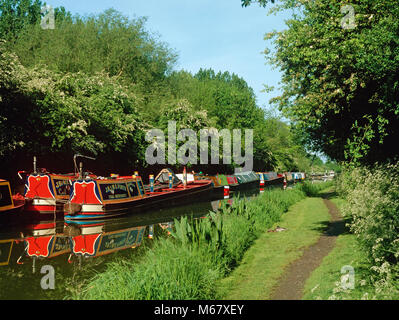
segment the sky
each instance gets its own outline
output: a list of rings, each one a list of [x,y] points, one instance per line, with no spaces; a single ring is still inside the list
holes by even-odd
[[[178,62],[175,69],[179,70],[183,69],[195,74],[200,68],[211,68],[216,71],[228,71],[242,77],[253,89],[256,95],[258,105],[266,109],[270,109],[269,100],[280,93],[278,89],[270,93],[262,93],[265,84],[279,88],[280,75],[279,71],[266,64],[266,59],[262,53],[267,46],[271,47],[264,39],[264,35],[268,32],[285,29],[284,20],[288,18],[288,12],[276,15],[268,15],[268,8],[262,8],[255,4],[242,9],[240,0],[114,0],[110,1],[102,0],[45,0],[46,4],[55,7],[64,6],[66,10],[83,15],[100,13],[109,8],[113,8],[131,18],[147,17],[146,29],[158,35],[160,40],[168,44],[178,55]]]

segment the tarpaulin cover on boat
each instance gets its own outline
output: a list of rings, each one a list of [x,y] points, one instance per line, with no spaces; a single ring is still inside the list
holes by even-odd
[[[256,181],[261,179],[259,177],[255,172],[251,171],[247,171],[249,172],[245,172],[234,174],[234,175],[237,179],[240,184],[242,183],[246,183]]]
[[[172,181],[173,185],[181,183],[181,181],[174,173],[170,168],[165,168],[167,169],[162,169],[160,173],[156,176],[155,181],[157,181],[163,184],[168,184],[169,182],[169,173],[172,174]]]

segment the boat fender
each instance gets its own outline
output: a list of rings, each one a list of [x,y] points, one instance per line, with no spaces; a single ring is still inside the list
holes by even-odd
[[[69,256],[67,261],[69,261],[67,262],[71,264],[73,262],[72,258],[73,256],[72,252]]]
[[[24,262],[20,260],[24,257],[22,255],[17,259],[16,263],[17,261],[17,264],[21,265],[25,263]]]

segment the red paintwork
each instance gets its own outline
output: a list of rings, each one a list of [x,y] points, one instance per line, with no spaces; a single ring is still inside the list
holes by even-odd
[[[82,204],[82,203],[89,204],[100,204],[102,203],[100,199],[96,196],[95,189],[96,185],[94,181],[84,182],[85,181],[81,182],[75,182],[74,187],[74,192],[73,196],[70,201],[71,203],[75,203]]]
[[[93,234],[91,235],[80,235],[72,238],[72,250],[74,254],[79,253],[85,255],[93,255],[97,252],[95,252],[95,247],[97,243],[97,242],[101,236],[101,234]]]
[[[27,253],[29,256],[44,257],[48,257],[50,253],[50,246],[51,242],[54,237],[54,235],[51,236],[35,237],[24,238],[25,242],[26,240],[27,248]]]
[[[54,198],[54,196],[51,192],[49,188],[49,183],[51,183],[50,178],[47,176],[29,176],[28,179],[28,185],[29,187],[27,191],[26,190],[25,198],[33,198],[37,197],[44,198]]]
[[[226,178],[229,185],[236,184],[238,183],[237,178],[233,176],[227,176]]]

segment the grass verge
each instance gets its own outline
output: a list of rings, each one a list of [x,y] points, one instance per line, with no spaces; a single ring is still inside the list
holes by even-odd
[[[329,299],[356,300],[370,298],[370,293],[374,290],[369,281],[370,266],[365,253],[360,247],[355,235],[345,232],[337,237],[335,248],[323,260],[321,264],[311,275],[308,279],[305,285],[303,299],[308,300],[325,300]],[[352,267],[354,271],[354,289],[349,288],[349,280],[346,266]],[[338,208],[342,207],[345,201],[336,197],[329,199],[334,202]]]
[[[70,298],[77,299],[146,299],[150,300],[197,299],[220,299],[216,284],[218,280],[226,276],[241,260],[245,252],[253,243],[256,238],[280,219],[283,213],[287,211],[291,205],[305,198],[305,194],[297,188],[289,190],[267,190],[252,201],[244,200],[234,201],[231,206],[224,206],[220,214],[212,214],[206,219],[195,220],[191,222],[184,218],[175,222],[173,237],[156,239],[153,248],[149,250],[137,261],[128,259],[124,261],[110,263],[105,271],[97,275],[77,294]]]
[[[224,279],[219,282],[219,294],[225,299],[237,299],[241,300],[264,299],[268,299],[274,286],[278,284],[279,279],[283,274],[287,266],[301,256],[305,248],[317,241],[328,222],[330,217],[322,199],[318,198],[307,198],[294,205],[290,209],[282,218],[278,225],[287,229],[286,231],[273,233],[266,232],[261,235],[250,249],[246,253],[239,267],[232,272],[230,276]]]

